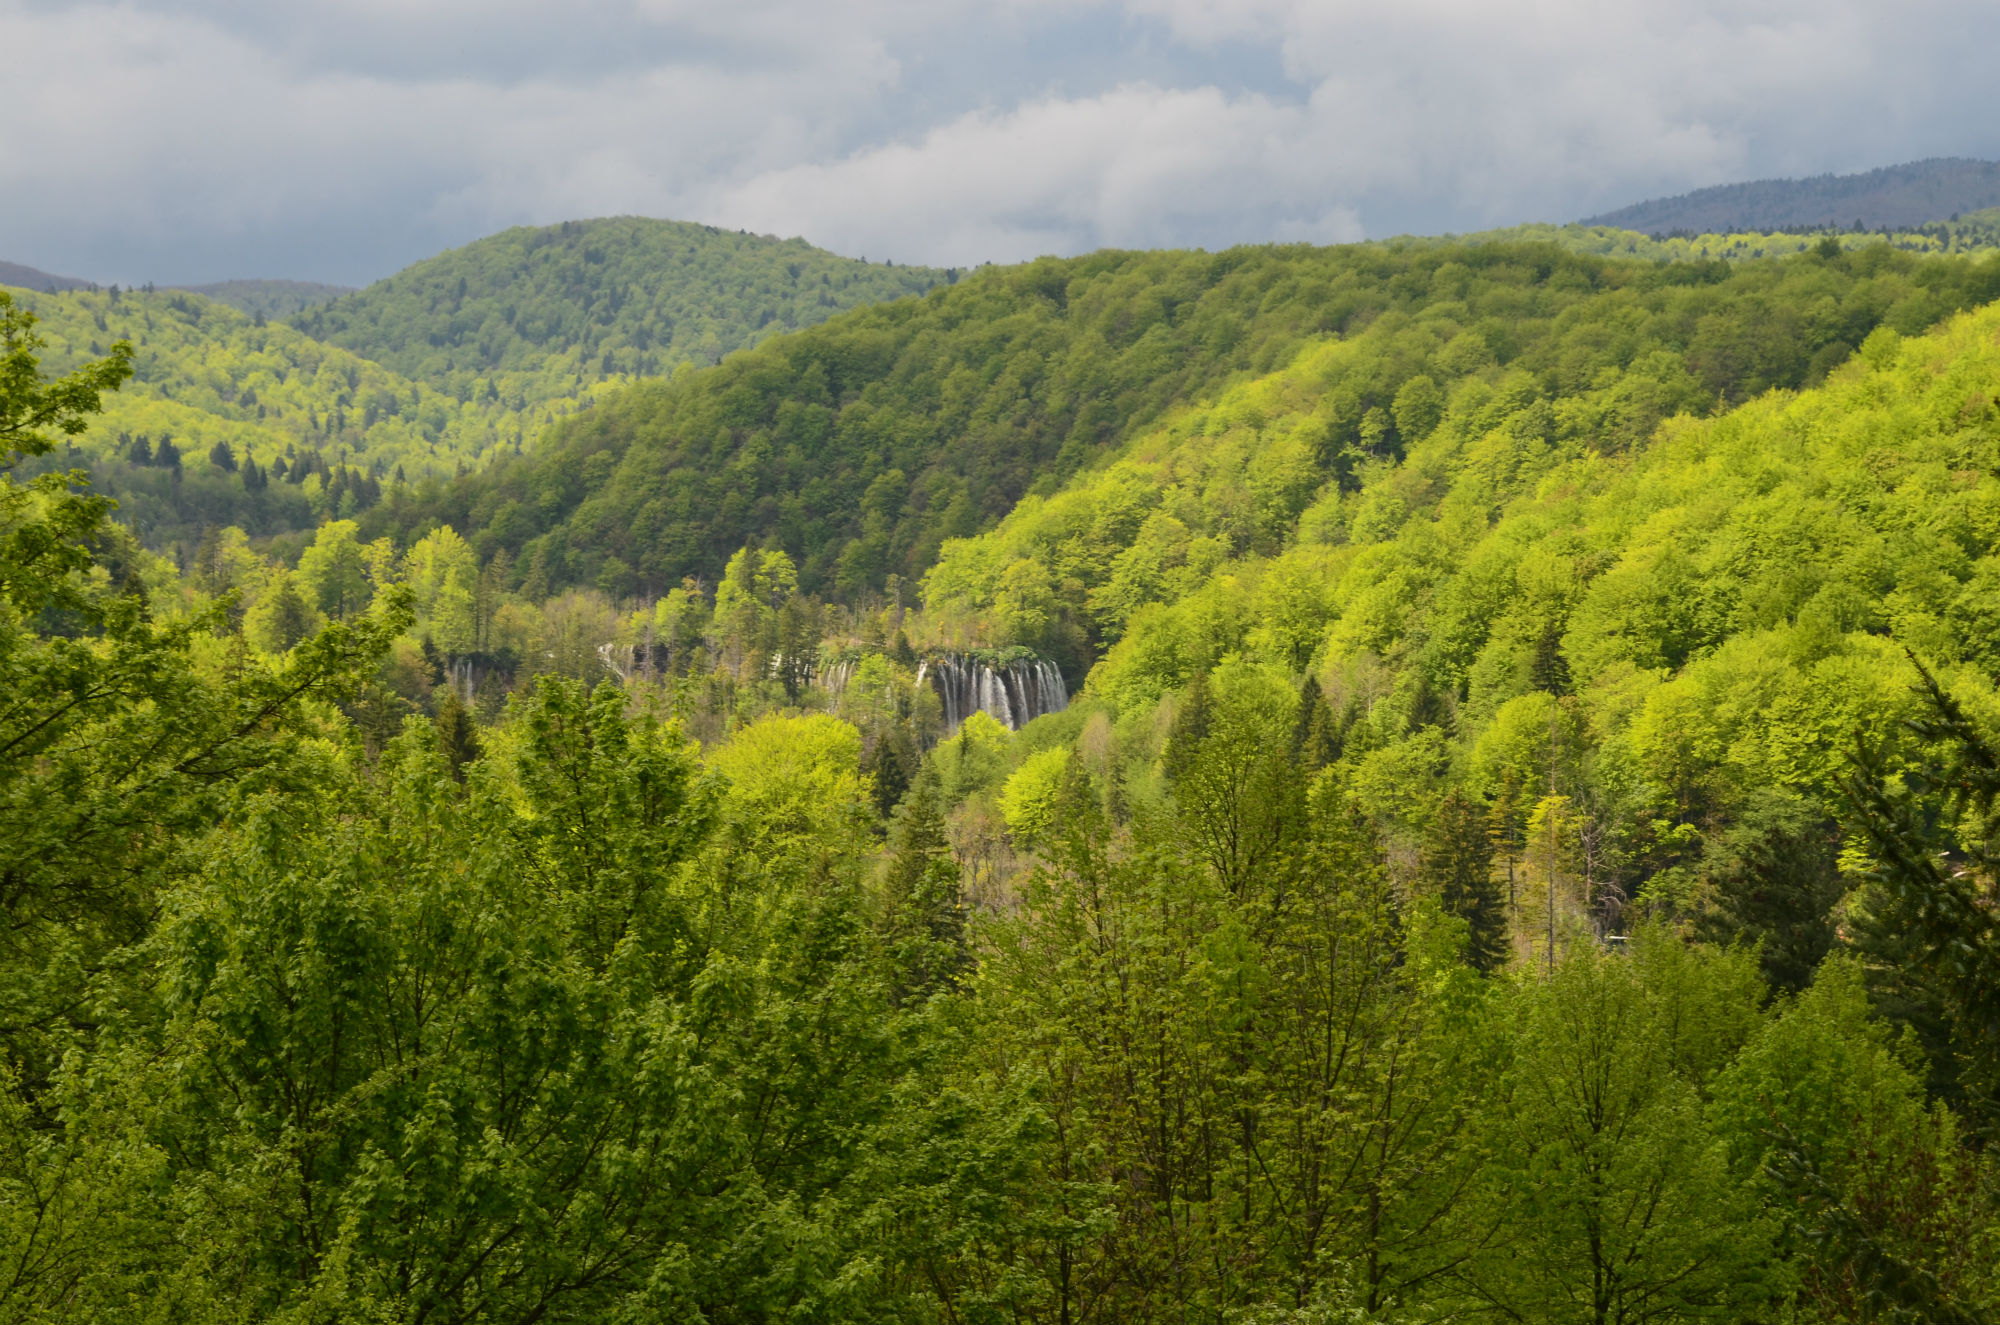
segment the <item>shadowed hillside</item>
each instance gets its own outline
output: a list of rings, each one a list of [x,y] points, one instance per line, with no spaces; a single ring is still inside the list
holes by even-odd
[[[1588,219],[1582,224],[1618,227],[1647,233],[1761,231],[1815,228],[1909,229],[1954,217],[1961,213],[2000,206],[2000,163],[1958,158],[1936,158],[1849,175],[1824,175],[1803,179],[1775,179],[1716,186],[1669,198],[1649,200]]]

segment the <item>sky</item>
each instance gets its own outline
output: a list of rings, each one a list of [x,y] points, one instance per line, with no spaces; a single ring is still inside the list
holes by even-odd
[[[1222,246],[1267,240],[1329,242],[1580,217],[1650,197],[1736,180],[1858,170],[1936,155],[2000,157],[2000,83],[1989,75],[1991,0],[1648,0],[562,0],[139,0],[112,5],[0,0],[0,258],[97,281],[188,283],[267,276],[362,285],[431,254],[509,226],[632,212],[805,239],[845,255],[956,267],[1112,246]]]

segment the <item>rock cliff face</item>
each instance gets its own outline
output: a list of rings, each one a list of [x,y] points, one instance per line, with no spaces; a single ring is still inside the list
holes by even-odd
[[[941,699],[947,730],[955,730],[973,711],[984,711],[1011,729],[1017,729],[1037,716],[1066,709],[1069,698],[1064,680],[1054,663],[1028,658],[997,667],[968,655],[946,655],[924,661],[919,670],[919,681],[928,680]]]

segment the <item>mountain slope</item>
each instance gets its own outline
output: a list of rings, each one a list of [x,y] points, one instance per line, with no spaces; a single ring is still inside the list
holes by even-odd
[[[783,241],[681,222],[619,217],[509,230],[427,260],[360,291],[298,315],[293,324],[312,335],[464,398],[485,390],[503,397],[552,398],[603,379],[667,374],[682,363],[708,364],[778,332],[809,326],[853,306],[920,293],[950,278],[934,269],[873,264],[835,256],[796,239]]]
[[[0,261],[0,286],[8,286],[48,293],[70,290],[94,288],[94,283],[69,277],[59,276],[17,263]]]
[[[1534,245],[1239,249],[1220,255],[1106,253],[982,273],[923,299],[858,311],[817,329],[776,340],[704,373],[624,391],[568,424],[537,454],[381,512],[405,531],[447,522],[513,554],[521,574],[539,557],[550,585],[598,582],[615,592],[663,592],[687,575],[713,577],[733,550],[750,541],[785,547],[809,589],[846,594],[925,571],[943,540],[979,530],[1033,490],[1046,494],[1179,403],[1210,397],[1240,374],[1271,371],[1316,336],[1388,332],[1425,308],[1478,329],[1504,364],[1521,352],[1512,323],[1552,319],[1597,293],[1623,288],[1672,305],[1657,340],[1706,400],[1805,381],[1845,355],[1883,317],[1915,330],[1981,296],[1986,287],[1962,259],[1918,259],[1878,247],[1842,259],[1742,265],[1613,263]],[[1389,411],[1408,365],[1341,404],[1339,463],[1352,465],[1364,434],[1393,442]],[[1629,328],[1604,326],[1610,351],[1632,346]]]
[[[1935,158],[1849,175],[1824,175],[1803,179],[1773,179],[1710,187],[1674,197],[1649,200],[1584,220],[1583,225],[1615,227],[1648,233],[1762,231],[1814,228],[1908,229],[2000,205],[2000,163],[1957,158]]]
[[[662,592],[686,575],[713,576],[745,541],[780,543],[798,558],[804,586],[846,593],[923,571],[943,538],[969,533],[1000,517],[1030,488],[1055,483],[1179,401],[1208,394],[1240,372],[1269,371],[1305,341],[1428,297],[1421,282],[1399,281],[1413,261],[1372,246],[1239,248],[1222,254],[1109,252],[984,271],[924,297],[857,310],[820,327],[778,338],[711,369],[617,393],[522,461],[382,513],[408,531],[440,521],[479,532],[487,548],[507,547],[523,574],[539,559],[551,585],[600,582],[617,591]]]
[[[555,417],[561,402],[518,412],[487,400],[461,402],[339,348],[315,342],[283,324],[263,323],[189,292],[161,291],[18,293],[16,299],[40,319],[36,329],[49,343],[44,362],[56,373],[101,355],[113,341],[128,340],[136,350],[134,379],[104,399],[104,411],[69,446],[46,459],[48,465],[90,467],[99,487],[120,499],[120,516],[155,547],[196,539],[202,526],[235,523],[257,536],[311,528],[321,517],[367,506],[398,480],[474,467],[503,447],[511,453]],[[246,459],[267,474],[282,464],[288,478],[257,489]],[[228,465],[210,465],[216,447],[228,447]],[[177,459],[157,459],[168,444]]]
[[[949,544],[923,587],[932,630],[1053,651],[1085,638],[1097,649],[1080,711],[1107,711],[1133,744],[1135,787],[1158,752],[1156,710],[1214,667],[1317,676],[1341,722],[1330,738],[1350,786],[1394,841],[1413,847],[1441,795],[1455,785],[1491,806],[1500,840],[1517,842],[1555,767],[1566,896],[1610,924],[1644,884],[1670,913],[1697,910],[1706,854],[1768,795],[1793,796],[1823,818],[1857,728],[1900,742],[1894,720],[1910,700],[1907,646],[1992,706],[2000,633],[2000,306],[1982,307],[1925,336],[1878,326],[1820,388],[1759,394],[1719,417],[1691,364],[1729,362],[1727,287],[1698,316],[1670,290],[1629,287],[1592,312],[1510,323],[1516,354],[1504,363],[1459,307],[1439,306],[1402,327],[1312,348],[1290,366],[1137,438],[1120,459],[1020,508],[987,535]],[[1349,391],[1389,393],[1406,454],[1361,465],[1353,486],[1330,481],[1320,460]],[[1749,269],[1733,315],[1842,293],[1790,265]],[[1848,287],[1841,302],[1857,312],[1935,275],[1899,264]],[[1967,298],[2000,294],[2000,261],[1967,265]],[[1671,353],[1648,345],[1679,327],[1694,339]]]

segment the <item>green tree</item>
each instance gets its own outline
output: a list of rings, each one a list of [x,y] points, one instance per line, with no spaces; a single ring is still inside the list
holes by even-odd
[[[2000,749],[1927,668],[1917,662],[1922,709],[1905,724],[1927,749],[1925,761],[1898,777],[1882,749],[1863,741],[1856,748],[1853,771],[1844,784],[1854,823],[1874,859],[1858,941],[1873,954],[1886,989],[1919,1013],[1935,1010],[1930,1039],[1948,1064],[1948,1077],[1968,1112],[1985,1128],[2000,1124],[2000,923],[1992,901],[2000,867],[1992,846],[2000,829]],[[1947,850],[1963,856],[1963,866],[1950,863]]]
[[[1493,845],[1487,830],[1487,813],[1455,787],[1436,808],[1422,855],[1423,879],[1447,912],[1467,922],[1466,960],[1477,970],[1489,974],[1504,965],[1508,956],[1506,903],[1494,874]]]
[[[1259,670],[1233,665],[1195,678],[1170,731],[1162,762],[1175,791],[1179,823],[1192,848],[1230,892],[1240,895],[1284,876],[1293,866],[1294,839],[1303,820],[1303,789],[1290,744],[1297,717],[1290,687]]]
[[[1839,872],[1837,827],[1824,811],[1792,793],[1764,792],[1747,797],[1734,822],[1713,838],[1702,858],[1708,894],[1696,928],[1710,938],[1759,944],[1765,977],[1775,988],[1797,993],[1811,982],[1815,969],[1835,944],[1834,909],[1847,888]]]
[[[482,752],[476,724],[455,690],[447,686],[443,699],[438,702],[433,720],[436,729],[439,747],[445,756],[454,779],[464,781],[466,766],[479,758]]]
[[[1606,954],[1583,944],[1571,949],[1546,980],[1524,979],[1515,986],[1521,1016],[1494,1164],[1482,1175],[1501,1233],[1467,1269],[1474,1298],[1516,1318],[1597,1324],[1695,1319],[1765,1321],[1785,1286],[1773,1263],[1775,1222],[1731,1175],[1726,1151],[1703,1118],[1703,1093],[1752,1028],[1761,985],[1745,955],[1684,953],[1675,938],[1656,932],[1637,937],[1631,955]]]
[[[312,595],[316,607],[332,619],[343,619],[365,608],[372,597],[372,587],[363,550],[356,536],[358,527],[353,520],[335,520],[321,525],[311,545],[300,555],[297,575]]]
[[[257,599],[244,619],[245,636],[262,651],[273,656],[285,654],[316,632],[324,619],[301,592],[294,573],[281,567],[269,572]]]
[[[895,971],[894,986],[899,1001],[919,1000],[956,987],[970,967],[959,866],[946,835],[935,771],[926,769],[917,776],[899,808],[890,836],[890,853],[884,885],[885,905],[884,924]]]

